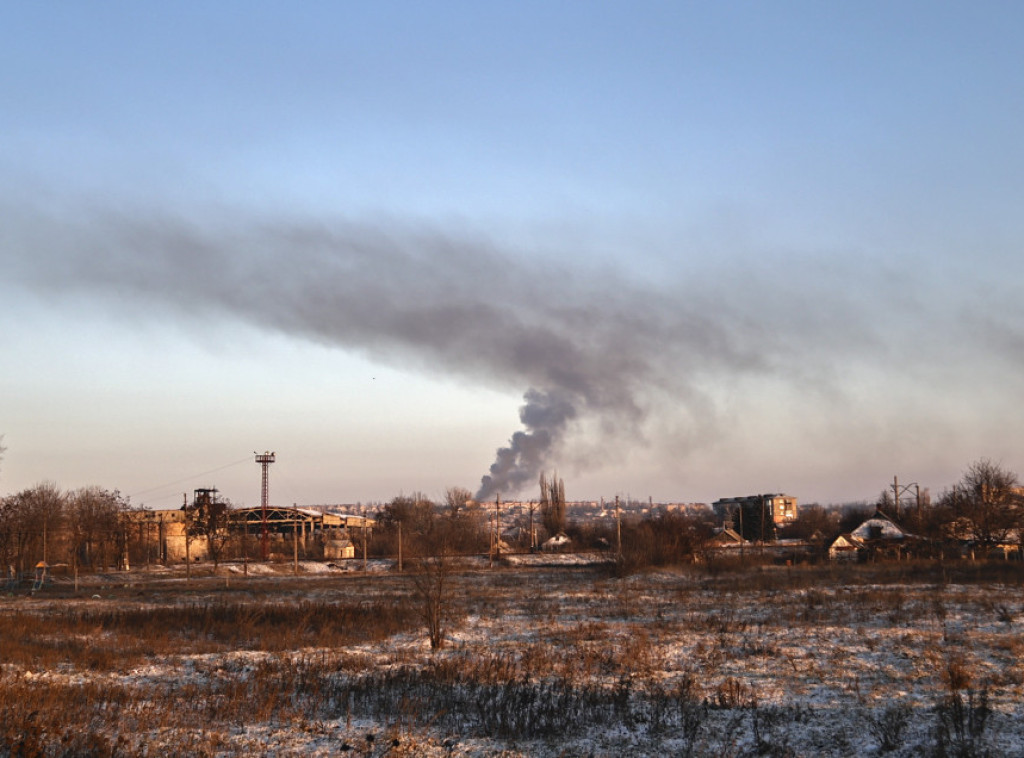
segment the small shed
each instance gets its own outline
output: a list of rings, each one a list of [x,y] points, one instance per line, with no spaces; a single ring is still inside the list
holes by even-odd
[[[334,560],[355,558],[356,553],[354,544],[350,538],[346,535],[339,535],[329,534],[324,540],[324,558],[328,560]]]
[[[834,560],[857,560],[862,549],[864,549],[864,542],[853,536],[853,534],[839,534],[829,545],[828,550],[829,559]]]
[[[563,532],[560,532],[551,537],[542,544],[542,550],[550,552],[555,552],[561,550],[567,549],[571,543],[571,539]]]
[[[740,547],[745,542],[741,535],[733,529],[726,527],[716,531],[709,541],[709,547],[716,548],[721,548]]]

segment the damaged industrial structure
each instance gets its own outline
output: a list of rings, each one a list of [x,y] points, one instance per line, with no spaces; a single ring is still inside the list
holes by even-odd
[[[192,505],[176,509],[156,510],[131,510],[126,512],[128,539],[135,543],[137,556],[141,555],[146,562],[167,563],[225,558],[249,558],[267,560],[298,557],[313,560],[336,560],[356,557],[357,546],[369,539],[375,524],[373,518],[345,513],[325,507],[279,506],[217,509],[216,490],[196,489]]]

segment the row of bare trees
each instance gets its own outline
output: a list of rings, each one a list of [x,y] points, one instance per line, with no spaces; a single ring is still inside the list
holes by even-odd
[[[1024,531],[1024,493],[1016,474],[986,459],[971,464],[958,484],[942,496],[940,506],[947,510],[953,522],[975,542],[985,548],[1013,541],[1019,541]]]
[[[393,556],[403,552],[410,557],[443,553],[456,554],[485,553],[491,548],[493,537],[492,513],[487,507],[475,502],[468,490],[458,487],[451,487],[446,490],[443,502],[435,502],[420,492],[397,496],[379,509],[376,515],[376,526],[370,548],[371,554],[382,556]]]
[[[95,487],[87,487],[63,493],[53,483],[44,483],[0,499],[0,562],[6,573],[27,572],[39,562],[66,564],[73,568],[103,569],[119,564],[125,550],[126,538],[123,516],[128,507],[127,500],[118,492]]]
[[[933,500],[927,489],[919,490],[911,501],[896,499],[890,488],[882,492],[875,503],[837,509],[814,505],[801,507],[799,521],[781,531],[780,536],[797,538],[823,543],[840,534],[850,532],[877,510],[898,523],[914,538],[909,550],[921,557],[948,555],[969,552],[977,556],[993,553],[1005,556],[1008,548],[1024,548],[1024,489],[1016,473],[989,459],[979,459],[968,466],[958,481]]]
[[[1024,487],[1014,472],[989,459],[979,459],[968,466],[957,483],[942,493],[933,504],[926,490],[911,503],[898,503],[886,491],[874,504],[842,509],[815,505],[801,507],[798,521],[776,531],[774,524],[765,529],[763,538],[769,542],[779,538],[793,538],[823,549],[838,535],[852,531],[878,509],[900,524],[912,537],[904,552],[924,558],[961,555],[1006,557],[1009,551],[1024,552]],[[624,522],[618,550],[620,564],[627,569],[653,565],[663,565],[708,559],[714,552],[712,540],[715,525],[708,515],[698,511],[684,514],[658,512]],[[586,530],[570,524],[569,533],[581,543],[586,541]],[[756,522],[758,514],[752,513],[749,517]],[[589,542],[596,540],[592,533]]]
[[[0,499],[0,566],[5,571],[27,572],[39,561],[66,564],[75,568],[100,569],[119,564],[132,548],[124,517],[129,502],[119,492],[92,486],[62,493],[53,483],[44,483]],[[1024,540],[1024,491],[1016,474],[991,460],[981,459],[969,465],[959,481],[932,503],[927,495],[911,506],[896,503],[884,494],[872,508],[881,508],[921,540],[922,549],[947,550],[953,545],[966,544],[982,552]],[[419,493],[397,496],[379,510],[369,554],[395,556],[403,550],[410,559],[425,555],[486,553],[497,545],[496,515],[490,504],[475,503],[468,489],[451,486],[438,503]],[[566,530],[578,547],[615,546],[617,550],[656,563],[690,560],[702,551],[711,535],[707,518],[700,515],[654,514],[640,521],[626,521],[619,533],[598,526],[567,523],[564,481],[541,474],[539,509],[541,527],[549,536]],[[856,526],[857,519],[871,514],[855,511],[845,514],[819,506],[804,506],[798,522],[779,535],[823,542]],[[192,503],[190,537],[204,538],[211,558],[219,559],[230,503],[214,496]],[[528,546],[532,546],[535,529],[530,525]]]
[[[442,502],[435,502],[419,491],[409,495],[399,495],[381,507],[376,514],[376,527],[370,553],[379,556],[393,556],[404,550],[410,555],[446,552],[452,554],[480,554],[494,550],[500,541],[508,538],[508,531],[503,532],[498,503],[477,503],[468,489],[450,486],[445,492]],[[537,504],[538,525],[531,524],[532,514],[525,522],[508,525],[519,529],[518,548],[534,548],[538,531],[547,536],[553,536],[568,529],[564,480],[540,474],[540,498]]]
[[[879,507],[902,522],[907,529],[928,544],[938,547],[965,545],[984,555],[995,548],[1013,545],[1024,547],[1024,489],[1016,473],[989,459],[981,459],[970,464],[957,483],[942,493],[935,504],[930,503],[928,498],[907,508],[884,497],[879,499]]]

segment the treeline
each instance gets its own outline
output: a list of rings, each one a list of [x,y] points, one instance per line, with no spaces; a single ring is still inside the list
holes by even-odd
[[[422,493],[396,496],[377,511],[371,554],[378,556],[395,556],[401,548],[416,554],[461,554],[498,553],[508,550],[527,550],[536,548],[549,538],[568,530],[564,481],[553,475],[550,480],[542,473],[539,480],[540,500],[531,504],[529,512],[511,519],[502,511],[500,501],[477,503],[469,490],[459,487],[448,487],[441,502],[435,502]]]
[[[74,568],[104,569],[121,564],[126,552],[128,537],[124,514],[128,509],[128,501],[118,492],[95,487],[87,487],[63,493],[53,483],[44,483],[0,500],[0,564],[6,574],[29,572],[39,562],[66,564]]]
[[[979,558],[1021,558],[1024,553],[1024,490],[1016,473],[986,458],[970,463],[959,481],[932,502],[927,490],[908,502],[886,489],[874,502],[852,507],[833,508],[816,505],[803,506],[795,523],[777,527],[770,518],[764,523],[756,512],[747,513],[744,537],[759,545],[778,546],[781,539],[800,543],[801,548],[790,557],[797,559],[824,559],[829,546],[838,536],[854,532],[862,523],[880,513],[899,527],[905,536],[899,541],[868,537],[863,539],[863,557],[880,561],[888,557],[932,559]],[[624,527],[619,562],[624,569],[690,562],[711,562],[737,550],[725,550],[713,540],[721,527],[742,531],[739,512],[731,522],[717,524],[709,515],[660,513]],[[762,553],[750,550],[743,556],[756,561]]]
[[[365,548],[370,557],[491,554],[539,549],[549,537],[564,536],[566,549],[601,551],[623,569],[710,561],[725,552],[717,539],[723,528],[737,525],[717,522],[709,508],[682,512],[653,511],[642,517],[630,516],[614,523],[569,520],[562,479],[540,476],[540,500],[512,518],[498,503],[476,503],[467,489],[450,487],[439,502],[418,493],[397,496],[376,511],[376,524],[367,543],[354,539],[359,554]],[[1024,536],[1024,491],[1016,474],[984,458],[969,465],[958,482],[933,502],[927,495],[907,504],[884,491],[877,501],[855,508],[836,509],[815,505],[801,507],[797,522],[777,529],[771,521],[756,541],[766,545],[787,538],[803,542],[809,555],[823,556],[833,538],[850,532],[878,510],[900,525],[910,538],[901,546],[901,554],[925,558],[1020,553]],[[63,492],[50,482],[0,499],[0,569],[6,574],[31,572],[39,561],[86,570],[99,570],[152,560],[154,545],[145,526],[129,519],[129,502],[117,490],[89,487]],[[229,528],[230,502],[214,499],[205,504],[198,499],[188,510],[188,541],[201,540],[212,560],[255,554],[257,536]],[[238,543],[233,552],[225,550],[230,536]]]

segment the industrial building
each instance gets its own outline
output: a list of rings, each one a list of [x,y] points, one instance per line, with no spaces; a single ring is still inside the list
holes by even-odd
[[[265,509],[258,507],[227,510],[219,538],[233,543],[231,554],[261,556],[265,544],[268,556],[292,556],[296,550],[305,558],[333,560],[356,557],[356,545],[371,533],[375,523],[371,518],[326,510],[295,507],[272,506]],[[209,556],[207,535],[197,532],[192,511],[179,508],[163,510],[135,510],[127,512],[128,530],[133,542],[141,547],[145,560],[162,563],[206,560]]]

